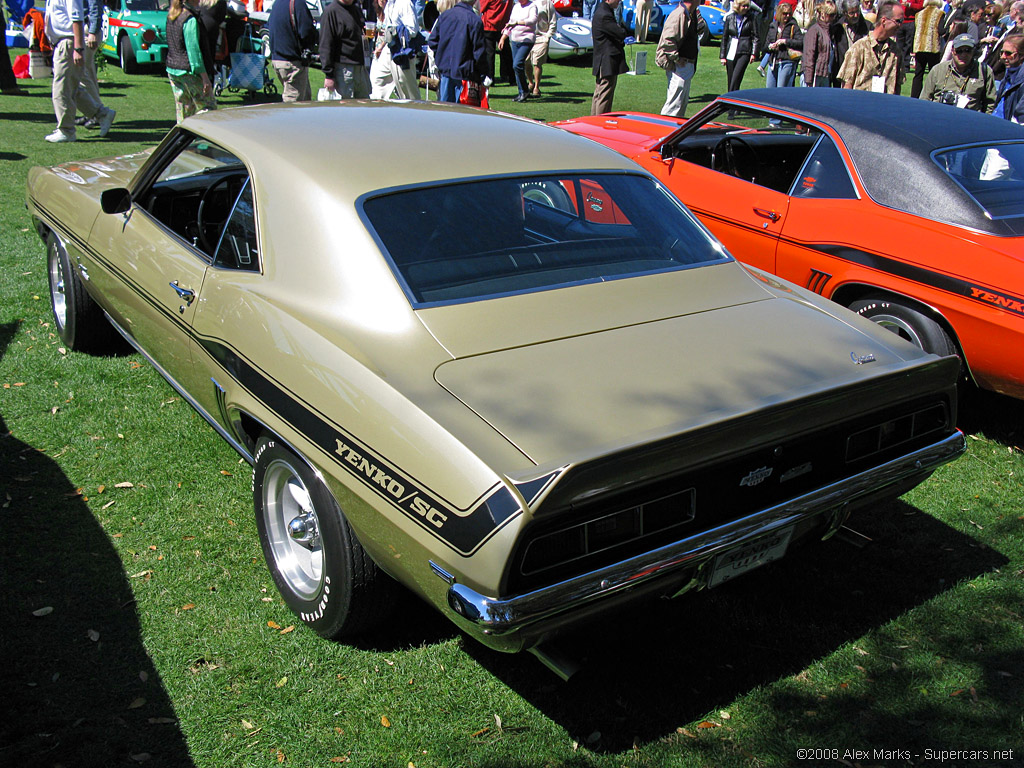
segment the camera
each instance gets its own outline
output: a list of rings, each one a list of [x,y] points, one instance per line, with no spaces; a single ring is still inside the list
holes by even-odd
[[[956,106],[958,93],[951,91],[943,91],[936,94],[935,95],[933,100],[943,104]]]

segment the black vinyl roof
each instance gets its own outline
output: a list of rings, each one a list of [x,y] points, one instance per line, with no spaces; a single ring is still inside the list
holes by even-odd
[[[724,95],[724,99],[741,101],[768,109],[782,109],[829,125],[845,144],[869,195],[880,204],[917,215],[1002,235],[1015,234],[1006,222],[990,220],[969,194],[932,160],[931,155],[936,149],[981,143],[1024,141],[1024,127],[1001,118],[947,105],[900,96],[834,88],[772,88],[735,91]]]

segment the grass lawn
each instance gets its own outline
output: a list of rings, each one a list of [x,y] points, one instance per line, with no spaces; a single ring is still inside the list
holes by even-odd
[[[31,166],[133,152],[155,145],[175,120],[169,84],[156,74],[128,76],[109,64],[101,72],[101,92],[119,116],[106,140],[81,128],[77,144],[49,145],[42,138],[54,128],[48,82],[23,81],[28,97],[0,96],[0,521],[0,610],[8,622],[2,633],[4,718],[0,719],[0,766],[353,766],[521,768],[651,766],[1003,766],[1024,764],[1024,403],[986,394],[971,398],[961,417],[970,452],[902,499],[859,515],[850,525],[872,541],[862,548],[838,539],[799,549],[754,575],[711,591],[641,606],[563,640],[586,668],[565,685],[528,655],[506,656],[478,646],[429,609],[411,602],[387,630],[352,645],[328,643],[302,627],[276,594],[261,555],[253,519],[249,468],[138,355],[91,357],[63,350],[51,321],[44,253],[23,208],[25,175]],[[588,113],[593,84],[588,62],[547,64],[541,101],[513,104],[510,86],[493,89],[492,106],[547,121]],[[621,77],[615,107],[658,112],[666,83],[647,46],[649,75]],[[715,49],[704,49],[692,95],[690,114],[720,92],[726,78]],[[941,749],[988,752],[939,761]],[[242,97],[228,94],[223,106],[242,104]],[[325,144],[339,137],[295,137]],[[751,66],[747,84],[763,82]],[[360,137],[342,137],[350,152]]]

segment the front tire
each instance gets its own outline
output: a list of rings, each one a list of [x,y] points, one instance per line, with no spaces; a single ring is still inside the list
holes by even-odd
[[[140,70],[135,53],[130,41],[126,35],[122,35],[119,39],[118,44],[118,53],[120,65],[124,73],[129,74],[137,74]]]
[[[99,307],[87,292],[71,263],[65,247],[52,230],[46,237],[47,255],[47,267],[51,305],[58,335],[65,346],[73,350],[87,352],[101,352],[111,342],[112,328]]]
[[[940,356],[954,355],[958,353],[956,346],[950,337],[940,325],[921,313],[902,304],[878,299],[869,299],[852,303],[849,309],[891,331],[923,350]]]
[[[266,561],[278,589],[288,606],[316,633],[330,640],[365,633],[385,618],[393,602],[397,585],[380,570],[361,546],[330,491],[303,460],[273,437],[263,436],[257,444],[254,463],[253,494],[260,541]]]

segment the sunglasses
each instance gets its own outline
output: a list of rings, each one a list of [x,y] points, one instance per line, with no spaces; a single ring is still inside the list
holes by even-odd
[[[968,54],[973,53],[974,49],[973,47],[961,47],[963,48],[958,48],[953,51],[957,54]]]

